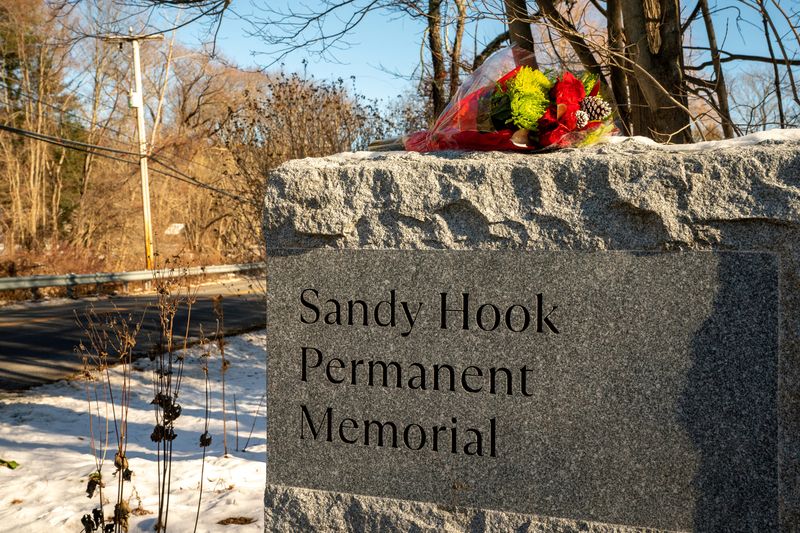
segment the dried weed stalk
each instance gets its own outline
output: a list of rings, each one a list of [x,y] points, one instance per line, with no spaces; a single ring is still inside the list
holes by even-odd
[[[186,317],[183,341],[181,348],[185,351],[188,346],[192,307],[196,300],[196,291],[190,288],[185,277],[155,276],[154,283],[158,296],[157,306],[160,324],[158,349],[151,359],[156,362],[152,369],[153,401],[155,420],[155,425],[150,437],[157,447],[158,477],[158,515],[155,528],[157,532],[166,531],[168,523],[173,453],[173,442],[177,436],[174,430],[176,420],[180,417],[182,409],[178,402],[184,367],[184,351],[176,353],[175,340],[176,317],[180,308],[186,306]]]
[[[76,314],[76,320],[84,332],[87,342],[80,344],[78,348],[83,360],[85,373],[90,379],[86,380],[87,401],[89,405],[90,439],[91,450],[95,458],[96,470],[89,475],[86,491],[87,497],[92,498],[97,494],[99,506],[93,510],[91,515],[84,515],[81,521],[85,532],[103,531],[117,533],[128,530],[128,519],[130,515],[130,507],[124,497],[125,483],[131,481],[132,472],[129,468],[127,457],[128,432],[127,425],[131,395],[130,382],[132,355],[145,313],[136,321],[131,314],[124,316],[116,309],[101,317],[92,306],[82,317]],[[116,492],[113,516],[110,523],[106,524],[103,469],[108,451],[114,450],[114,476],[116,480]],[[108,368],[113,365],[119,365],[122,377],[122,383],[116,391]],[[101,435],[95,435],[95,422],[99,422],[104,429]]]

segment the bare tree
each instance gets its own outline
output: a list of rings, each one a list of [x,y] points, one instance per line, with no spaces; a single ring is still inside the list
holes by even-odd
[[[681,37],[678,0],[659,1],[655,0],[645,0],[641,2],[621,2],[626,42],[631,60],[628,83],[631,88],[631,105],[637,108],[632,114],[633,133],[646,135],[663,142],[692,142],[685,82],[683,78],[682,58],[683,50]]]
[[[530,65],[533,68],[538,68],[538,64],[535,58],[535,48],[526,1],[524,0],[504,0],[505,16],[508,28],[509,39],[512,44],[517,46],[534,54],[533,59]]]
[[[262,40],[271,59],[270,65],[276,64],[289,54],[301,49],[335,59],[337,50],[349,46],[348,38],[355,29],[371,16],[381,13],[385,16],[404,17],[419,22],[424,29],[421,40],[425,52],[417,78],[423,87],[420,92],[430,98],[434,116],[442,111],[460,83],[462,74],[478,67],[486,57],[510,38],[507,31],[487,43],[486,48],[469,59],[464,58],[464,41],[469,25],[486,16],[473,4],[464,0],[392,0],[381,2],[374,0],[325,0],[310,8],[291,5],[282,11],[267,4],[257,4],[261,15],[253,19],[252,34]],[[527,13],[522,0],[509,0],[519,14],[516,38],[524,39],[524,28],[530,36],[530,26],[524,22]],[[532,46],[531,39],[527,38],[528,47]]]
[[[246,245],[240,241],[229,242],[228,249],[256,249],[259,253],[263,252],[261,229],[262,207],[266,184],[264,178],[273,168],[290,159],[319,156],[356,149],[365,149],[372,140],[384,137],[387,132],[376,104],[348,92],[343,80],[324,82],[306,79],[294,74],[279,73],[261,79],[256,90],[248,93],[244,105],[235,112],[219,135],[236,163],[238,178],[234,189],[247,202],[226,222],[233,226],[224,237],[230,241],[237,239],[246,240]]]
[[[730,138],[734,136],[734,127],[729,108],[728,95],[724,74],[720,60],[719,50],[716,37],[716,33],[710,11],[708,0],[699,0],[698,3],[701,9],[709,45],[714,70],[715,80],[713,83],[717,98],[716,107],[719,113],[723,131],[726,138]]]
[[[25,1],[13,0],[0,7],[0,83],[4,96],[0,106],[5,125],[24,129],[39,135],[57,134],[64,129],[62,109],[69,106],[71,97],[62,93],[68,57],[64,48],[47,40],[57,32],[54,25],[49,21],[43,8],[33,9]],[[64,176],[62,171],[67,155],[64,148],[56,148],[30,138],[21,138],[3,134],[0,138],[0,149],[3,155],[0,163],[3,179],[0,202],[8,208],[11,246],[19,244],[26,248],[43,247],[45,238],[52,236],[58,230]]]

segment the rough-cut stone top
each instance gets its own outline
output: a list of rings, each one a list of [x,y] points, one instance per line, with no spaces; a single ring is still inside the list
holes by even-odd
[[[637,249],[712,248],[726,240],[724,233],[736,226],[796,226],[800,220],[800,141],[778,141],[695,152],[676,152],[632,142],[544,154],[482,153],[358,153],[292,161],[281,166],[269,177],[265,223],[268,247],[469,248],[582,249]],[[741,242],[733,248],[763,247],[757,231],[752,234],[753,242]]]

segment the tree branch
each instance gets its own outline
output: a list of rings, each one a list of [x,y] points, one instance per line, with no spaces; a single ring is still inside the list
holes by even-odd
[[[745,54],[734,54],[723,50],[719,50],[719,54],[726,54],[725,57],[720,57],[720,63],[725,63],[735,61],[745,61],[760,62],[772,64],[776,61],[768,57]],[[684,68],[688,70],[702,70],[710,66],[713,66],[713,61],[707,61],[697,65],[688,65]],[[800,60],[788,60],[781,62],[787,65],[794,66],[800,66]],[[692,47],[688,46],[686,48],[707,50],[711,50],[707,47]]]
[[[567,39],[585,69],[595,75],[597,75],[603,86],[607,86],[604,75],[598,62],[586,41],[571,22],[564,18],[555,6],[552,0],[536,0],[542,12],[558,33]]]
[[[681,26],[680,30],[682,35],[685,32],[697,16],[701,8],[700,2],[698,2],[689,16],[686,20]]]
[[[598,0],[590,0],[591,4],[595,7],[602,16],[607,18],[608,14],[607,10],[603,8],[600,4]]]
[[[477,69],[488,57],[490,55],[502,47],[503,43],[509,40],[510,36],[509,31],[504,31],[491,40],[479,54],[473,59],[473,70]]]

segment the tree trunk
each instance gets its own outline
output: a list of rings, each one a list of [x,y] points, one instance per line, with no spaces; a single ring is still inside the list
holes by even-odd
[[[734,130],[729,110],[727,89],[720,61],[720,55],[716,39],[716,36],[707,0],[699,0],[705,25],[715,73],[715,90],[717,94],[718,106],[723,133],[725,138],[732,138],[734,135]]]
[[[632,135],[628,89],[624,66],[624,56],[625,52],[621,5],[622,0],[607,0],[607,29],[609,52],[609,62],[611,89],[614,97],[618,114],[623,132],[627,135]]]
[[[780,76],[777,61],[775,55],[767,20],[767,13],[762,0],[758,0],[757,4],[760,10],[763,26],[764,34],[766,41],[773,68],[776,99],[779,113],[780,128],[786,128],[786,119],[783,104],[782,97]]]
[[[534,69],[538,68],[538,63],[535,56],[535,48],[530,25],[530,18],[528,14],[526,0],[504,0],[504,4],[508,28],[512,45],[517,46],[531,53],[533,56],[525,61],[516,61],[520,64],[526,64]]]
[[[653,123],[655,119],[634,75],[629,72],[628,81],[628,85],[630,101],[630,113],[629,117],[631,122],[631,135],[649,136],[649,132],[646,125]]]
[[[630,75],[638,86],[649,113],[632,112],[633,129],[636,134],[648,136],[659,142],[686,143],[692,141],[685,83],[681,66],[682,60],[682,49],[679,5],[677,0],[645,0],[641,2],[625,1],[621,2],[626,42],[634,64],[627,65],[632,71]],[[649,122],[641,122],[648,113],[650,117]],[[631,104],[636,106],[632,91]]]
[[[444,58],[443,42],[441,33],[442,29],[442,18],[441,14],[442,0],[430,0],[428,11],[428,27],[429,43],[433,73],[431,96],[434,116],[438,116],[444,109],[447,103],[445,88],[446,72]]]
[[[157,107],[153,123],[150,143],[147,152],[151,155],[156,145],[157,135],[161,120],[165,97],[169,82],[170,69],[172,61],[176,34],[176,30],[174,30],[168,47],[168,51],[164,71],[164,78],[159,93]],[[180,14],[180,11],[176,17],[175,24],[177,25]]]
[[[463,37],[467,14],[465,0],[455,0],[455,4],[457,9],[456,32],[452,48],[450,60],[450,75],[449,98],[452,99],[460,83],[460,79],[459,74],[460,70],[461,52]]]

